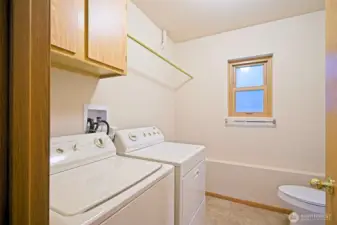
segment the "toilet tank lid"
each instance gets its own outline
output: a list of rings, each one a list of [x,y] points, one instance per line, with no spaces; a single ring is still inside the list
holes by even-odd
[[[326,196],[324,191],[322,191],[307,187],[294,185],[283,185],[278,188],[280,192],[281,192],[300,201],[308,203],[314,205],[318,206],[325,207],[326,203]]]

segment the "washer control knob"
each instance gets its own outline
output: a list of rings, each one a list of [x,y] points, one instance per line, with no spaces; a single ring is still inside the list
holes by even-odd
[[[57,153],[62,154],[64,153],[64,150],[60,148],[57,148],[56,151]]]
[[[79,150],[77,146],[77,144],[74,144],[72,147],[73,151],[75,151]]]
[[[105,146],[104,147],[104,142],[102,138],[95,138],[94,140],[94,144],[99,148],[104,148]]]
[[[137,141],[137,135],[132,133],[129,133],[129,139],[133,141]]]

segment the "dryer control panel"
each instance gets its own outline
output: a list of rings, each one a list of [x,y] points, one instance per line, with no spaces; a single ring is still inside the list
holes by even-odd
[[[145,127],[143,128],[130,129],[122,130],[116,132],[115,143],[117,150],[117,152],[121,153],[130,152],[154,145],[159,143],[164,142],[164,136],[160,129],[156,127]]]

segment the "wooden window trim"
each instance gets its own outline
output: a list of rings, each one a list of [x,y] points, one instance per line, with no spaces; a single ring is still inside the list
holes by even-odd
[[[267,55],[265,56],[260,56],[241,59],[229,60],[228,63],[228,115],[231,117],[272,117],[272,55]],[[264,90],[264,113],[241,113],[235,112],[235,92],[241,90],[239,91],[250,90]],[[235,83],[236,75],[235,68],[240,66],[255,65],[264,64],[264,85],[257,87],[252,87],[236,88]]]

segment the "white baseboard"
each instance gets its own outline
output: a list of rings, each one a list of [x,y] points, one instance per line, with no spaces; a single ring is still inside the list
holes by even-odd
[[[278,186],[288,184],[308,186],[308,183],[312,177],[324,178],[324,174],[290,170],[286,169],[245,164],[234,162],[222,161],[211,159],[207,159],[206,163],[207,167],[206,186],[207,193],[208,192],[216,193],[222,195],[249,201],[256,202],[268,205],[285,208],[289,207],[282,201],[278,198],[277,194]]]

